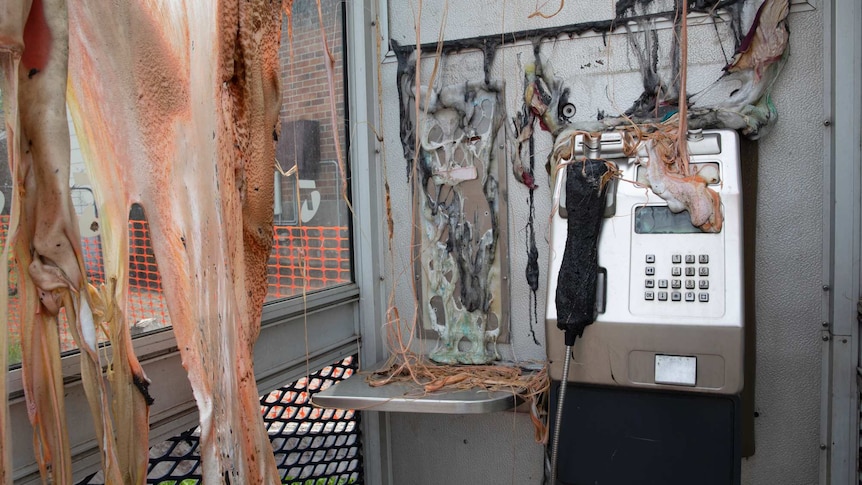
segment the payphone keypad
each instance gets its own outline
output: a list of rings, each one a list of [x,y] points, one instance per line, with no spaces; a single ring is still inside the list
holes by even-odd
[[[709,254],[681,254],[673,253],[670,259],[670,279],[660,277],[669,274],[662,267],[662,262],[653,254],[645,254],[645,261],[644,300],[649,301],[670,302],[709,302]],[[659,289],[656,293],[655,288]],[[672,291],[668,292],[669,287]]]

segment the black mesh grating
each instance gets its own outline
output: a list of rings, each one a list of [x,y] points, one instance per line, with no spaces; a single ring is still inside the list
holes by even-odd
[[[363,483],[359,413],[355,411],[315,408],[309,404],[309,396],[355,374],[357,358],[353,355],[296,382],[276,390],[261,398],[261,407],[283,483],[291,485],[342,485]],[[200,483],[199,429],[195,428],[151,447],[147,483],[159,485],[196,485]],[[103,485],[101,472],[83,481],[79,485]]]
[[[351,410],[338,410],[312,407],[309,402],[311,395],[327,388],[332,384],[351,376],[356,371],[355,358],[350,357],[336,365],[329,366],[312,375],[310,380],[303,378],[292,384],[272,392],[261,400],[264,417],[275,453],[275,458],[284,483],[299,485],[337,485],[362,483],[362,462],[358,412]]]

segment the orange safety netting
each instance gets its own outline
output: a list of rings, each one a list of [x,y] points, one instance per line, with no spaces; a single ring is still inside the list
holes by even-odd
[[[309,290],[318,289],[351,281],[350,239],[348,227],[274,226],[275,237],[273,249],[268,264],[269,300],[293,296]],[[170,320],[162,290],[160,277],[150,243],[149,229],[146,220],[130,220],[129,275],[129,299],[127,307],[128,318],[133,330],[133,335],[169,326]],[[89,282],[95,285],[104,283],[104,269],[100,239],[96,237],[82,238],[82,247]],[[20,326],[18,313],[17,280],[17,267],[10,264],[8,329],[10,342],[20,342]],[[65,351],[76,348],[71,335],[66,329],[65,315],[61,315],[60,324],[61,349]],[[5,244],[9,222],[9,215],[0,215],[0,244]]]
[[[347,227],[289,226],[274,226],[275,233],[273,249],[268,264],[269,300],[296,295],[305,290],[318,289],[351,281],[351,265],[349,232]]]

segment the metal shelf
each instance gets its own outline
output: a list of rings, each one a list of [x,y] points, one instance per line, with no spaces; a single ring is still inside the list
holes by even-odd
[[[319,392],[312,396],[312,404],[319,407],[368,411],[453,414],[480,414],[508,410],[520,403],[514,392],[500,391],[471,390],[448,392],[439,392],[418,396],[421,390],[407,384],[393,383],[377,387],[370,386],[366,380],[367,374],[362,373],[332,385],[327,389]]]

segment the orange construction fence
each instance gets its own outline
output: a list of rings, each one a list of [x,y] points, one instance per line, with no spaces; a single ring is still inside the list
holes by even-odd
[[[268,264],[268,300],[290,297],[301,293],[351,281],[350,241],[348,227],[274,226],[274,245]],[[129,225],[130,244],[129,253],[129,298],[127,306],[127,317],[132,329],[133,335],[171,325],[161,285],[161,280],[152,250],[147,222],[143,220],[130,220]],[[95,285],[104,283],[105,278],[100,237],[82,238],[82,249],[89,281]],[[19,301],[17,289],[17,270],[14,264],[10,266],[9,291],[9,311],[7,317],[9,341],[13,344],[20,341]],[[65,318],[61,313],[61,350],[74,350],[75,345],[70,333],[65,328]],[[5,244],[9,222],[9,215],[0,215],[0,244]],[[15,354],[12,350],[10,359],[14,364]]]

